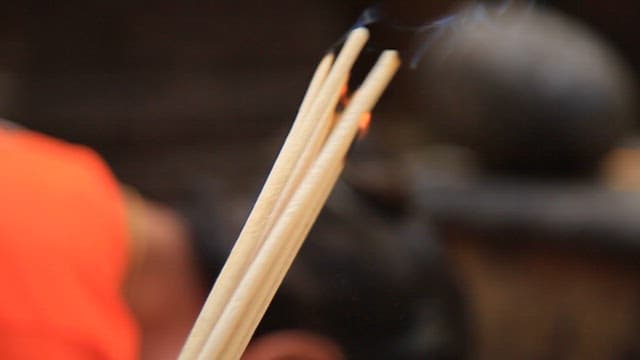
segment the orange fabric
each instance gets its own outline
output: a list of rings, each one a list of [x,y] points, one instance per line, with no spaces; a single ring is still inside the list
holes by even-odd
[[[121,294],[128,258],[128,236],[124,201],[114,178],[100,158],[89,149],[69,144],[29,131],[0,130],[0,359],[110,359],[127,360],[136,358],[138,349],[138,333],[133,319],[126,306]]]

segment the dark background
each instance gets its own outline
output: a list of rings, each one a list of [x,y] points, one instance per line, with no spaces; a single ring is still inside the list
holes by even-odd
[[[371,2],[334,0],[314,1],[228,1],[88,2],[71,0],[63,2],[37,1],[7,2],[0,11],[0,115],[31,128],[93,147],[106,157],[122,181],[138,187],[145,193],[162,199],[174,197],[193,182],[213,182],[223,187],[232,185],[234,193],[256,192],[291,122],[310,76],[322,53],[351,26],[359,14]],[[604,34],[638,69],[639,63],[636,29],[640,6],[634,0],[598,1],[565,1],[546,1],[582,18]],[[381,143],[383,151],[394,152],[423,141],[412,129],[424,127],[419,118],[407,111],[403,103],[410,90],[403,86],[412,73],[399,75],[373,127],[371,142]],[[388,3],[397,17],[409,21],[437,18],[460,1],[397,1]]]

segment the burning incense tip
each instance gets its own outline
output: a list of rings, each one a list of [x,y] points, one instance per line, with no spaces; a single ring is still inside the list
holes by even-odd
[[[371,111],[401,64],[396,51],[385,50],[363,82],[350,99],[347,83],[351,69],[369,38],[369,32],[365,27],[352,30],[334,63],[332,55],[323,59],[314,77],[290,132],[247,221],[186,343],[180,358],[184,360],[205,359],[240,359],[254,332],[341,173],[349,147],[358,132],[365,134],[371,120]],[[331,127],[332,114],[339,114],[337,124]],[[343,105],[342,112],[335,108]]]
[[[363,139],[368,134],[372,118],[372,112],[368,112],[363,114],[360,120],[358,127],[358,139]]]
[[[344,103],[348,102],[348,86],[346,83],[341,89],[340,95],[341,99]]]

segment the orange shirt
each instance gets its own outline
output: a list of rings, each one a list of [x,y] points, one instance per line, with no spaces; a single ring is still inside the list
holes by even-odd
[[[111,359],[124,360],[135,359],[138,354],[138,330],[122,296],[122,287],[128,260],[128,234],[124,202],[116,181],[101,159],[89,149],[69,144],[30,131],[11,131],[0,128],[0,359]]]

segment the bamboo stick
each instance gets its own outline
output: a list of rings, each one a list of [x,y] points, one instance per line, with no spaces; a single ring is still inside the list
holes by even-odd
[[[232,360],[239,359],[246,343],[229,347],[233,337],[241,337],[243,342],[250,337],[262,316],[264,311],[257,308],[264,304],[264,298],[259,300],[258,295],[265,296],[270,301],[291,264],[307,233],[322,207],[317,204],[323,204],[341,171],[331,171],[338,164],[342,162],[358,130],[358,125],[362,115],[372,109],[400,65],[396,51],[385,51],[366,79],[362,86],[355,94],[352,101],[344,112],[342,119],[333,131],[319,156],[266,240],[209,337],[198,359],[213,359]],[[279,276],[276,284],[268,284],[268,276],[276,272]],[[295,251],[287,253],[287,246],[292,246]],[[329,188],[326,194],[317,190]],[[250,323],[243,323],[247,318],[251,319]],[[250,316],[259,311],[259,316]]]
[[[255,330],[255,326],[259,323],[270,304],[274,295],[272,291],[277,289],[287,273],[291,264],[284,266],[275,267],[268,276],[264,283],[265,285],[256,296],[256,301],[260,303],[254,307],[252,311],[243,315],[243,319],[231,340],[226,346],[226,351],[231,354],[242,354],[249,343]],[[320,200],[328,197],[334,187],[328,181],[323,187],[317,190],[318,200],[313,203],[311,208],[308,209],[313,219],[303,224],[300,228],[301,232],[293,235],[292,238],[299,237],[306,238],[312,227],[317,217],[324,206],[325,201]],[[289,241],[283,252],[283,256],[292,260],[298,252],[302,243],[298,244],[294,241]],[[329,176],[334,176],[337,178],[344,168],[344,161],[331,168]]]
[[[257,200],[219,276],[228,280],[224,282],[216,282],[207,299],[181,352],[179,359],[195,359],[224,308],[237,284],[246,270],[252,257],[257,251],[261,242],[267,217],[272,211],[277,199],[277,195],[284,187],[294,166],[296,158],[301,150],[305,145],[305,139],[311,132],[313,125],[306,117],[327,76],[333,61],[333,54],[327,54],[319,64],[311,80],[291,129]]]
[[[347,77],[350,69],[368,38],[368,30],[360,28],[351,33],[333,67],[329,70],[333,56],[328,54],[320,64],[312,80],[295,121],[282,149],[250,215],[205,304],[190,334],[179,358],[183,360],[195,359],[206,341],[208,335],[213,329],[239,282],[263,241],[269,222],[269,218],[274,212],[274,207],[292,172],[320,117],[324,116],[328,107],[335,107],[334,93],[338,92]]]

